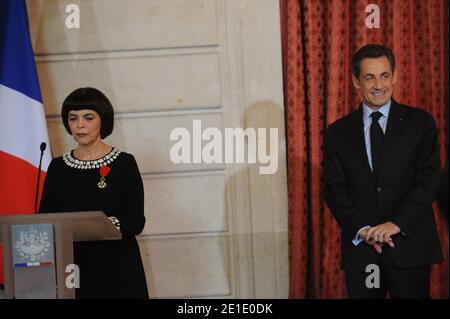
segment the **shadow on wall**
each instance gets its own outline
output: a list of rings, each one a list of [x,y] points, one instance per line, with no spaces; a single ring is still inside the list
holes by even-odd
[[[288,298],[287,200],[284,124],[284,113],[278,105],[270,101],[259,101],[249,107],[239,122],[226,125],[244,128],[266,128],[266,150],[270,147],[269,128],[278,128],[277,151],[278,169],[275,174],[260,175],[259,169],[268,165],[259,163],[227,164],[226,179],[218,187],[223,188],[223,207],[217,205],[216,209],[224,209],[224,223],[223,228],[211,230],[204,234],[199,234],[207,228],[199,228],[190,233],[176,233],[177,237],[141,239],[139,243],[146,272],[150,298],[197,298],[201,297],[262,298]],[[190,218],[192,212],[187,210],[181,212],[184,218]],[[176,188],[170,196],[177,199],[177,192],[182,190]],[[203,196],[205,200],[209,193],[199,186]],[[201,197],[194,197],[194,207]],[[223,214],[211,214],[219,216]]]
[[[235,291],[235,298],[288,298],[288,260],[287,213],[286,149],[286,145],[283,109],[276,103],[264,100],[253,104],[246,110],[243,121],[244,125],[243,129],[254,128],[257,133],[257,141],[260,137],[257,128],[264,128],[266,133],[266,155],[270,152],[276,156],[275,161],[272,155],[271,161],[277,162],[277,171],[272,174],[261,174],[260,167],[268,167],[268,163],[260,163],[257,156],[257,163],[245,164],[235,164],[231,174],[227,181],[225,197],[229,193],[232,199],[225,201],[234,207],[227,207],[227,211],[233,215],[232,245],[237,248],[234,254],[236,277],[232,286]],[[277,128],[276,151],[270,141],[270,128]]]

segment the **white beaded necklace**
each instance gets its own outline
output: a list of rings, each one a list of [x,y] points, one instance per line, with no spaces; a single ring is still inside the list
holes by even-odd
[[[114,147],[112,151],[103,157],[99,159],[93,160],[78,160],[72,156],[71,151],[67,152],[63,155],[63,159],[65,164],[73,168],[80,169],[92,169],[99,168],[103,165],[107,165],[113,162],[119,155],[121,151],[117,148]]]

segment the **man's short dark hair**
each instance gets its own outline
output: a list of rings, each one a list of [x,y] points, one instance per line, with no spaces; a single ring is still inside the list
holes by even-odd
[[[61,113],[63,123],[68,133],[71,134],[70,128],[68,122],[68,115],[70,111],[77,111],[86,109],[93,110],[99,114],[101,121],[101,126],[100,133],[102,140],[112,133],[114,125],[114,110],[109,100],[102,92],[97,89],[89,87],[84,88],[79,88],[75,90],[67,96],[63,103]]]
[[[386,56],[390,63],[392,71],[393,73],[395,70],[395,58],[393,52],[389,48],[379,44],[368,44],[359,49],[352,57],[352,73],[359,79],[361,61],[366,58],[378,58],[384,56]]]

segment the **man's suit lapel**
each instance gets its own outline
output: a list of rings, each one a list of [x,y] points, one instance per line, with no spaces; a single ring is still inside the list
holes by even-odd
[[[368,173],[372,175],[372,172],[368,160],[365,142],[364,130],[363,115],[363,109],[361,104],[358,110],[353,113],[353,116],[351,121],[351,125],[349,133],[350,138],[352,141],[355,150],[358,155],[359,159],[362,161],[363,165]]]
[[[406,121],[401,111],[400,107],[396,101],[392,99],[385,135],[382,149],[379,169],[381,170],[383,164],[387,157],[391,154],[395,153],[395,150],[399,149],[400,136],[403,131],[404,125]]]

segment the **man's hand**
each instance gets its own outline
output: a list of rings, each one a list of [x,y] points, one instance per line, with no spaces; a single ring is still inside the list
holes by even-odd
[[[366,234],[365,240],[372,240],[379,243],[387,243],[391,247],[395,247],[394,243],[391,237],[397,234],[401,231],[398,226],[391,222],[386,222],[377,226],[366,229],[365,236]]]
[[[375,249],[377,253],[381,254],[382,252],[382,248],[384,244],[385,243],[379,243],[373,239],[368,237],[368,232],[371,228],[370,227],[360,231],[359,236],[364,239],[366,243],[370,245]]]

